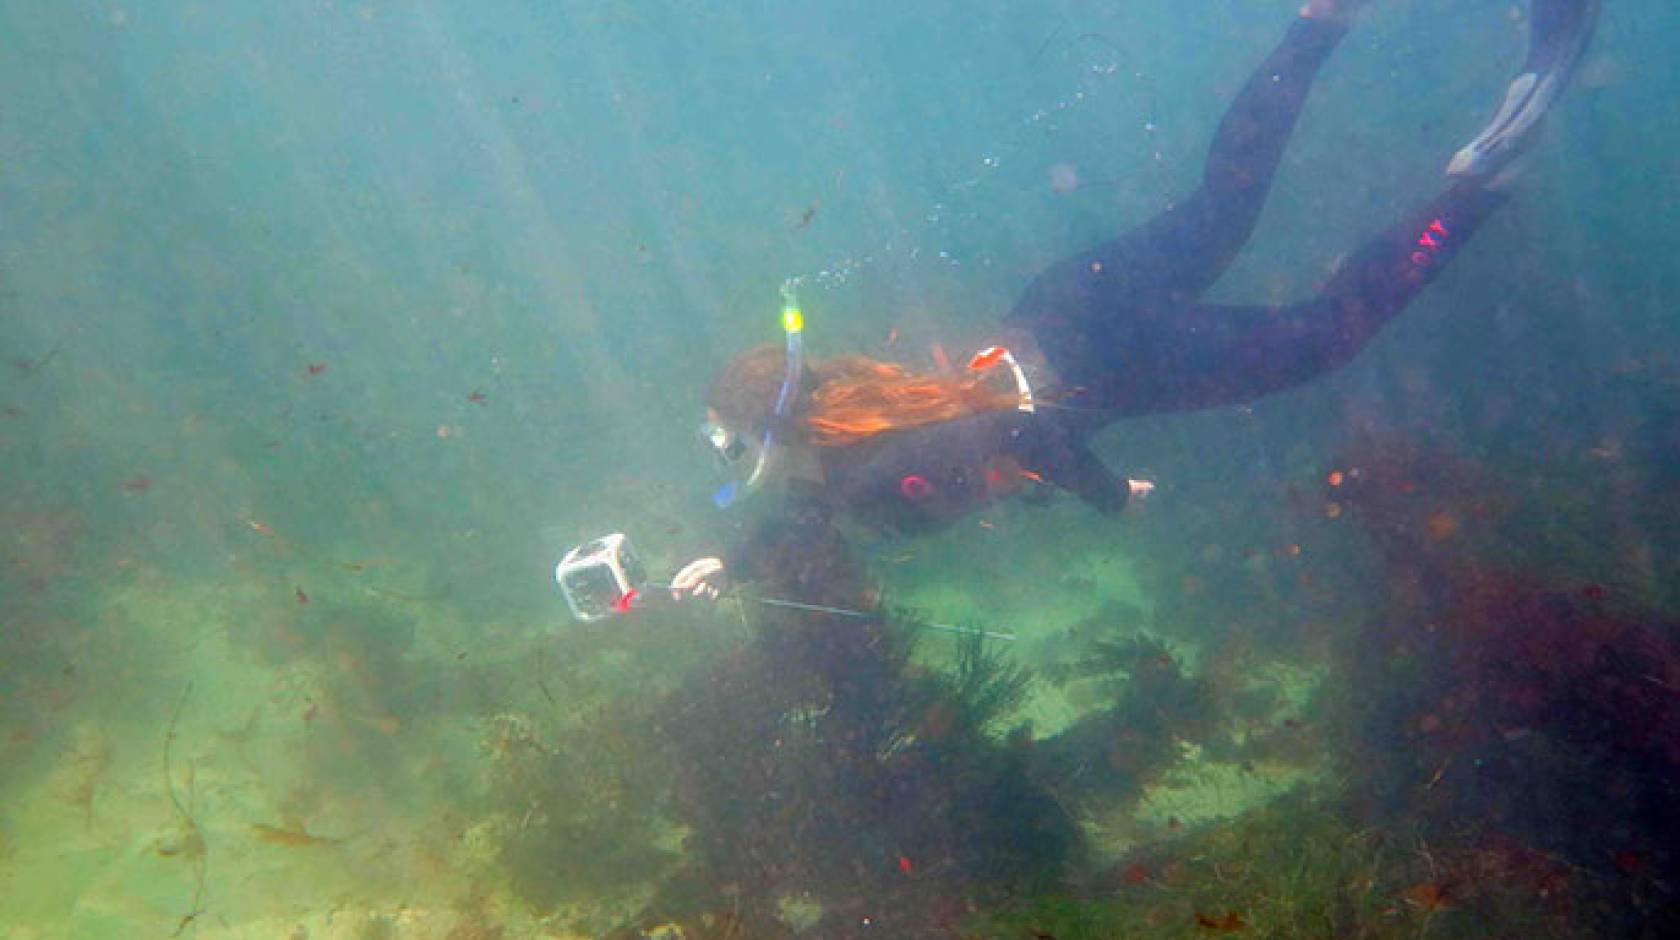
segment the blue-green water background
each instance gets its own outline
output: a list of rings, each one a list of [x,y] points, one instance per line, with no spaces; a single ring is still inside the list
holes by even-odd
[[[817,5],[158,4],[16,4],[5,11],[5,347],[15,357],[60,356],[32,382],[10,375],[7,475],[12,499],[72,500],[128,538],[173,515],[159,543],[137,545],[186,566],[213,560],[231,518],[283,512],[325,537],[395,538],[494,587],[473,603],[532,607],[551,601],[534,575],[546,559],[532,522],[584,532],[620,521],[595,495],[620,486],[656,489],[669,513],[701,515],[707,489],[687,436],[707,375],[740,346],[772,336],[776,284],[862,261],[841,287],[806,292],[817,354],[878,344],[893,327],[916,338],[980,333],[1039,266],[1156,210],[1192,182],[1222,103],[1279,34],[1288,4],[1008,4],[980,15],[966,5],[894,4],[840,11]],[[1669,341],[1674,156],[1662,137],[1677,100],[1658,44],[1674,15],[1658,5],[1612,4],[1594,54],[1609,78],[1575,92],[1536,170],[1536,195],[1495,222],[1466,260],[1346,374],[1272,403],[1233,437],[1228,414],[1116,429],[1111,452],[1174,483],[1248,481],[1277,472],[1265,456],[1307,439],[1342,398],[1368,398],[1393,421],[1418,416],[1395,376],[1415,375],[1443,419],[1466,421],[1486,398],[1519,398],[1492,429],[1477,421],[1477,447],[1551,413],[1551,433],[1614,426],[1622,401],[1598,406],[1596,370]],[[1444,156],[1476,128],[1521,54],[1521,31],[1492,4],[1482,15],[1424,1],[1379,5],[1323,75],[1252,250],[1226,284],[1230,296],[1296,296],[1355,239],[1433,189]],[[141,472],[155,478],[154,499],[138,504],[107,483]],[[1048,169],[1065,162],[1097,185],[1057,194]],[[197,514],[159,508],[189,494]],[[463,427],[464,440],[439,440],[438,425]]]
[[[716,482],[692,431],[708,377],[743,346],[774,339],[778,284],[801,276],[813,354],[882,350],[914,358],[936,340],[956,354],[983,336],[1038,268],[1155,212],[1192,184],[1222,106],[1285,28],[1292,2],[854,3],[4,2],[0,7],[0,439],[8,618],[97,633],[103,594],[143,577],[159,587],[245,580],[272,588],[256,605],[377,590],[422,599],[497,640],[569,629],[548,573],[560,549],[585,537],[622,527],[661,565],[732,535],[707,499]],[[1315,481],[1339,444],[1370,429],[1427,427],[1465,452],[1503,461],[1533,500],[1534,549],[1596,580],[1632,580],[1654,604],[1674,602],[1651,542],[1613,465],[1629,439],[1680,392],[1676,325],[1680,88],[1669,45],[1680,15],[1667,3],[1610,0],[1593,50],[1535,159],[1525,191],[1414,306],[1343,372],[1248,408],[1128,422],[1099,438],[1106,457],[1163,487],[1144,519],[1118,529],[1066,504],[962,548],[958,573],[1051,558],[1067,534],[1192,574],[1208,543],[1272,547],[1294,540],[1280,495],[1291,482]],[[1341,251],[1438,188],[1444,159],[1480,125],[1522,55],[1523,27],[1503,3],[1385,0],[1372,6],[1319,79],[1254,242],[1217,295],[1250,300],[1301,296]],[[184,675],[140,650],[137,671],[93,664],[95,712],[166,718]],[[1051,185],[1055,166],[1073,166],[1083,185],[1069,193]],[[20,715],[27,684],[12,676],[6,703]],[[1648,460],[1680,459],[1680,443],[1657,441]],[[1031,582],[1000,603],[1031,608]]]

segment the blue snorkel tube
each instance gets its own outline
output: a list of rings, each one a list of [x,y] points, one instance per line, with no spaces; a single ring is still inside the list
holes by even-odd
[[[792,406],[802,371],[803,316],[798,304],[793,284],[790,280],[782,285],[781,325],[785,335],[786,347],[786,368],[773,411],[765,426],[760,442],[760,449],[754,466],[744,483],[745,491],[750,492],[759,486],[778,455],[777,434],[784,426]],[[728,508],[741,494],[742,485],[732,480],[713,494],[712,501],[720,509]]]

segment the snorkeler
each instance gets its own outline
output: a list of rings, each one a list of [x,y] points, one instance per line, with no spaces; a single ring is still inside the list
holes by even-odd
[[[721,459],[738,473],[740,483],[719,493],[721,505],[776,478],[789,484],[789,505],[775,526],[821,530],[839,509],[879,530],[909,534],[937,529],[987,503],[1026,489],[1053,487],[1072,492],[1101,512],[1114,512],[1151,490],[1150,483],[1117,477],[1087,447],[1089,435],[1121,417],[1232,405],[1303,384],[1347,363],[1448,264],[1484,220],[1506,201],[1521,159],[1573,71],[1596,23],[1599,0],[1531,0],[1528,56],[1492,121],[1448,162],[1446,190],[1357,249],[1332,273],[1315,297],[1285,306],[1229,306],[1199,301],[1248,241],[1313,78],[1345,34],[1358,0],[1307,0],[1284,38],[1243,87],[1218,126],[1198,189],[1154,218],[1111,241],[1051,265],[1030,283],[994,342],[961,367],[925,374],[857,355],[807,364],[801,354],[803,321],[791,296],[784,314],[787,346],[754,349],[733,360],[710,390],[704,434]],[[715,597],[726,562],[710,556],[689,564],[672,580],[673,595]],[[726,567],[737,578],[775,557],[784,541],[760,531]]]

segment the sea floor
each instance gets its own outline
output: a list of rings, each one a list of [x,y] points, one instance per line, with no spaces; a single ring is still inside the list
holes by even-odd
[[[645,906],[681,862],[687,831],[663,817],[661,762],[619,717],[673,689],[685,673],[747,635],[736,612],[658,614],[596,632],[552,618],[539,623],[484,622],[424,597],[425,573],[392,561],[376,573],[322,570],[322,552],[200,583],[136,563],[78,596],[98,626],[39,635],[27,650],[36,667],[1,700],[0,935],[21,940],[67,937],[387,938],[600,937],[635,923],[646,937],[748,936],[728,924],[647,924]],[[971,916],[962,936],[1193,936],[1251,928],[1271,936],[1314,936],[1313,916],[1361,923],[1372,936],[1489,936],[1436,889],[1446,865],[1398,832],[1355,828],[1338,815],[1337,762],[1320,713],[1330,666],[1315,653],[1260,646],[1211,658],[1203,635],[1159,617],[1132,558],[1096,539],[1059,556],[962,574],[960,550],[877,562],[888,596],[936,621],[1016,631],[1008,650],[1040,675],[1030,696],[1000,725],[1053,737],[1114,697],[1067,670],[1062,654],[1084,624],[1106,617],[1112,629],[1150,635],[1186,676],[1221,674],[1219,726],[1177,741],[1133,798],[1080,812],[1093,871],[1115,884],[1079,899],[1025,899]],[[776,899],[783,936],[824,936],[819,902],[794,894]],[[932,669],[950,660],[950,637],[931,633],[919,642],[917,660]],[[673,630],[707,628],[703,639],[672,645]]]

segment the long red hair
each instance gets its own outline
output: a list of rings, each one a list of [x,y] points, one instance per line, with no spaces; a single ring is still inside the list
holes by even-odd
[[[801,394],[796,397],[794,413],[807,442],[820,446],[845,446],[883,432],[943,422],[970,415],[1016,407],[1020,400],[1014,387],[1002,387],[986,373],[915,373],[898,364],[852,355],[810,364],[801,378]],[[723,419],[739,427],[757,427],[768,419],[785,374],[785,353],[777,346],[756,347],[736,358],[714,384],[707,401]]]

